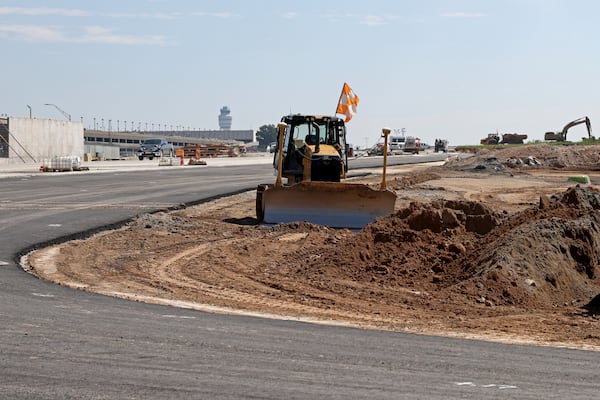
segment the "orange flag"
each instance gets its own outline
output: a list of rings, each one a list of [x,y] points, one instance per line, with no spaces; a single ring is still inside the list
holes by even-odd
[[[344,83],[337,107],[336,112],[338,114],[344,114],[346,117],[344,122],[349,122],[357,110],[357,107],[359,102],[359,98],[350,87],[347,83]]]

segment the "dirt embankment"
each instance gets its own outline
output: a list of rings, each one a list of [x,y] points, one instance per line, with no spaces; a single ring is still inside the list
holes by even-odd
[[[600,297],[600,194],[594,185],[600,184],[600,147],[556,146],[538,145],[506,148],[448,162],[443,168],[399,170],[388,182],[398,195],[396,212],[354,233],[301,222],[265,228],[253,224],[254,193],[248,193],[175,212],[144,215],[121,229],[33,253],[29,258],[33,271],[41,277],[72,287],[145,301],[232,312],[236,310],[282,316],[335,321],[373,328],[490,339],[600,348]],[[568,180],[569,175],[588,175],[593,184],[579,185]]]

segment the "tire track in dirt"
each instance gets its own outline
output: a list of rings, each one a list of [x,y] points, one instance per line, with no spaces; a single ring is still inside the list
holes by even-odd
[[[153,282],[159,281],[161,286],[167,289],[183,290],[197,293],[196,297],[200,297],[210,304],[239,308],[254,311],[259,311],[268,308],[282,312],[288,312],[295,316],[314,315],[333,317],[333,314],[316,307],[299,304],[294,301],[288,301],[277,298],[289,291],[280,286],[274,286],[266,282],[244,274],[244,270],[252,269],[252,265],[242,257],[232,257],[236,250],[230,245],[243,243],[247,245],[248,240],[223,239],[199,244],[179,252],[175,248],[169,249],[169,253],[176,252],[176,254],[153,265],[149,264],[144,270],[144,277],[140,279],[138,283],[151,289],[155,286]],[[213,263],[209,252],[220,252],[229,255],[229,263]],[[276,232],[267,232],[267,236],[272,240],[287,235]],[[117,291],[104,291],[105,294],[118,295],[123,292]],[[166,248],[160,248],[164,252]],[[165,300],[170,297],[166,295]]]

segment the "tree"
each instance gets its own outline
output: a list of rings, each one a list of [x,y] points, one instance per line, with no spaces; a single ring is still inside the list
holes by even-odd
[[[264,125],[259,128],[256,134],[256,137],[259,143],[259,148],[266,148],[270,143],[278,141],[277,140],[278,133],[276,125],[270,124],[268,125]]]

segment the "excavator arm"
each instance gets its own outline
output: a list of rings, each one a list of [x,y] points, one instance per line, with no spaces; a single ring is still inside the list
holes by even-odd
[[[575,120],[568,123],[563,127],[562,131],[554,133],[555,132],[547,132],[545,135],[545,140],[549,140],[566,141],[567,139],[567,133],[569,129],[577,125],[584,124],[585,122],[589,138],[592,138],[592,131],[590,119],[586,116]]]
[[[586,124],[587,129],[588,133],[588,137],[591,138],[591,123],[588,117],[586,116],[570,122],[564,126],[561,132],[562,135],[564,139],[562,140],[566,140],[567,132],[571,127],[584,123]]]

